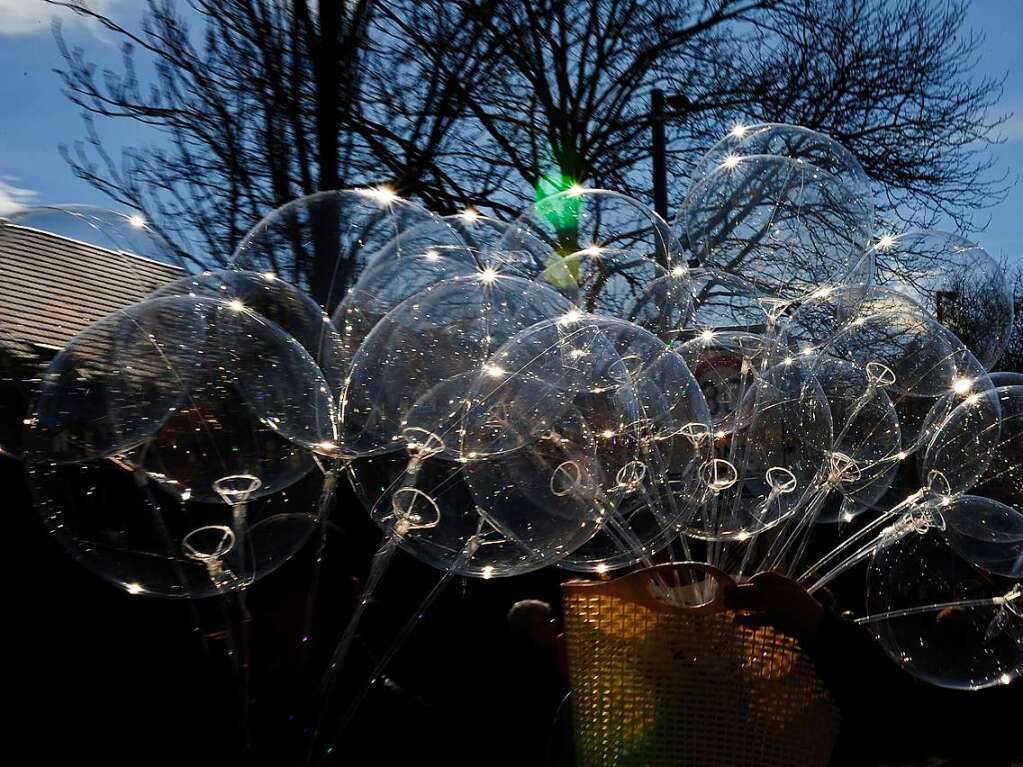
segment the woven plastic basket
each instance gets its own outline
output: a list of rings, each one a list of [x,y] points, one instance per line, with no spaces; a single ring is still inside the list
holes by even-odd
[[[796,642],[770,628],[737,627],[723,605],[723,586],[734,584],[727,574],[706,565],[688,563],[662,565],[633,573],[609,582],[572,581],[563,585],[566,639],[571,680],[576,753],[580,767],[685,765],[689,767],[822,767],[828,763],[840,723],[839,711]],[[665,592],[664,585],[678,583],[698,584]]]

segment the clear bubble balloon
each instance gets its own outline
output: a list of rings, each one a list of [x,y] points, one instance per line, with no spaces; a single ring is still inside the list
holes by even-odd
[[[988,472],[1003,434],[1002,398],[998,389],[978,388],[957,398],[959,403],[949,408],[941,400],[934,406],[940,413],[927,428],[927,433],[932,434],[924,452],[921,464],[921,475],[924,484],[941,496],[948,497],[965,492],[976,486]],[[1015,432],[1014,425],[1005,431]]]
[[[463,404],[467,389],[476,388],[462,380],[451,388],[439,383],[410,413],[410,428],[423,447],[411,453],[411,460],[382,454],[351,463],[352,482],[374,521],[397,536],[399,545],[418,559],[438,569],[476,577],[509,577],[552,564],[593,536],[607,512],[602,469],[595,456],[593,429],[557,391],[543,382],[527,376],[509,381],[496,397],[475,400],[468,415]],[[455,407],[459,414],[452,425],[456,432],[446,441],[459,447],[431,451],[420,429],[422,410],[431,411],[438,401]],[[463,419],[493,430],[500,423],[500,446],[462,426]],[[537,403],[548,404],[543,420],[532,420]]]
[[[321,192],[294,200],[269,213],[242,239],[232,256],[231,264],[234,268],[261,273],[270,272],[305,291],[330,313],[370,262],[378,257],[401,258],[440,249],[460,254],[469,262],[473,261],[463,241],[447,222],[418,205],[403,199],[386,187]]]
[[[689,271],[693,299],[692,316],[688,329],[690,333],[700,333],[706,331],[743,331],[756,334],[762,334],[767,328],[768,316],[759,291],[742,278],[728,272],[708,267],[700,267]]]
[[[0,306],[0,455],[20,458],[23,422],[38,382],[40,369],[51,347],[62,347],[71,337],[116,308],[141,300],[153,289],[184,274],[186,262],[140,215],[121,214],[90,205],[27,207],[0,219],[0,273],[4,274],[4,297]],[[73,277],[73,285],[54,280],[39,286],[41,250],[45,250],[46,267]]]
[[[856,503],[866,505],[874,504],[889,489],[899,467],[902,444],[899,420],[894,406],[878,380],[857,364],[824,355],[804,362],[813,371],[827,399],[831,411],[834,439],[830,457],[829,486]]]
[[[81,333],[49,364],[26,435],[27,454],[34,463],[77,462],[112,456],[136,467],[168,491],[183,498],[218,503],[223,499],[216,482],[224,477],[253,475],[256,485],[246,495],[254,499],[286,487],[312,469],[311,450],[330,452],[336,449],[336,418],[328,385],[311,357],[296,341],[266,319],[230,302],[191,295],[151,299],[121,311]]]
[[[768,368],[782,359],[781,349],[765,337],[741,331],[717,331],[706,329],[677,348],[694,376],[705,398],[713,430],[722,438],[743,426],[742,418],[754,416],[753,409],[740,407],[758,377]]]
[[[852,287],[833,290],[823,288],[806,300],[782,323],[781,338],[798,355],[826,355],[858,365],[886,389],[899,414],[904,450],[911,452],[927,444],[934,426],[966,397],[992,388],[984,368],[959,340],[947,331],[904,294],[880,288],[863,289]]]
[[[709,492],[699,511],[693,514],[685,528],[686,535],[711,541],[744,540],[773,527],[801,509],[804,495],[821,485],[827,474],[833,436],[830,409],[824,393],[811,370],[790,356],[769,366],[754,381],[738,404],[731,433],[714,432],[714,457],[702,467],[704,482]]]
[[[984,249],[954,234],[936,231],[915,231],[886,239],[878,249],[879,283],[910,296],[941,324],[956,334],[988,370],[997,363],[1009,341],[1014,315],[1013,295],[1003,269]]]
[[[675,231],[684,236],[701,264],[741,275],[769,296],[795,300],[824,286],[867,283],[872,279],[873,253],[870,249],[872,205],[850,191],[839,179],[810,164],[783,157],[755,155],[729,159],[691,189],[676,220]]]
[[[697,181],[709,175],[732,158],[750,155],[772,155],[803,161],[811,164],[833,176],[845,185],[853,195],[867,201],[872,201],[870,181],[858,160],[849,150],[827,135],[799,126],[775,123],[762,123],[748,126],[738,125],[708,151],[693,171],[692,178]]]
[[[454,277],[478,274],[480,270],[461,259],[447,257],[437,250],[430,249],[419,255],[406,255],[400,258],[379,257],[367,268],[338,305],[333,315],[333,324],[337,327],[341,340],[341,355],[345,372],[349,371],[352,360],[366,338],[386,314],[407,298],[418,294],[435,284]]]
[[[534,323],[573,311],[571,303],[541,284],[484,270],[475,275],[450,279],[434,285],[398,305],[371,332],[355,356],[342,401],[342,440],[345,449],[357,456],[403,449],[402,423],[408,410],[436,384],[462,373],[479,371],[493,352],[511,336]]]
[[[497,250],[511,227],[510,223],[481,214],[471,206],[457,214],[445,216],[444,220],[448,222],[459,235],[481,266],[495,266],[491,259],[491,254]],[[541,244],[536,242],[536,247],[542,250]]]
[[[946,524],[946,535],[954,551],[965,560],[991,573],[1017,579],[1023,577],[1023,514],[1011,506],[980,496],[963,495],[938,508]]]
[[[989,437],[997,436],[996,441],[985,441],[989,459],[972,490],[973,494],[983,496],[1019,508],[1023,508],[1023,386],[1000,386],[993,391],[997,401],[1001,426],[997,431],[993,428],[989,429]]]
[[[130,279],[143,286],[152,284],[154,278],[151,267],[144,262],[150,261],[184,270],[195,264],[176,250],[141,213],[121,213],[90,205],[61,205],[23,208],[5,217],[0,226],[0,248],[4,236],[3,227],[37,230],[125,256],[136,256],[141,258],[122,258],[119,263],[125,271],[117,277],[121,280]]]
[[[273,496],[245,502],[245,516],[239,518],[237,505],[185,502],[153,485],[141,472],[113,460],[95,460],[74,464],[33,463],[27,466],[27,475],[37,508],[49,532],[76,561],[129,594],[177,598],[200,598],[242,589],[277,569],[301,548],[316,527],[315,500],[322,483],[318,472]]]
[[[670,270],[688,268],[669,226],[648,206],[630,197],[606,190],[578,187],[542,198],[512,224],[493,252],[496,268],[507,270],[535,279],[553,267],[557,269],[558,259],[593,248],[628,253],[631,258],[643,258],[657,263]]]
[[[552,259],[542,273],[536,277],[538,281],[558,291],[585,312],[610,317],[645,323],[656,327],[671,317],[686,318],[691,301],[686,270],[677,268],[676,273],[670,273],[654,261],[625,250],[611,250],[593,246],[585,250]]]
[[[879,549],[869,564],[867,584],[868,624],[887,654],[901,667],[918,678],[935,685],[958,689],[978,689],[1011,682],[1023,672],[1023,614],[1019,590],[1009,581],[990,575],[954,554],[938,528],[922,526],[923,532],[904,535],[894,542]]]
[[[301,344],[317,364],[336,396],[340,391],[344,376],[347,372],[342,339],[329,319],[315,302],[304,293],[271,273],[258,273],[236,270],[218,270],[184,278],[169,284],[152,294],[153,298],[182,295],[203,296],[217,298],[234,306],[248,310],[268,319]]]
[[[703,396],[681,356],[669,349],[656,336],[629,322],[585,314],[538,324],[515,337],[496,353],[489,364],[506,372],[498,381],[524,376],[547,382],[578,410],[597,436],[595,449],[607,483],[604,490],[616,509],[598,534],[575,553],[568,553],[562,564],[571,570],[604,571],[645,561],[676,537],[680,519],[690,511],[700,487],[698,469],[704,459],[709,418]],[[537,401],[528,420],[543,423],[549,412],[549,403]],[[498,444],[503,441],[490,430],[476,430]]]

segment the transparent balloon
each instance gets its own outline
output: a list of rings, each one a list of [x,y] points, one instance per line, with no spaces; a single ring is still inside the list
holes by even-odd
[[[342,339],[329,319],[320,308],[309,296],[271,273],[259,273],[236,270],[220,270],[205,272],[170,283],[152,294],[152,298],[182,295],[203,296],[217,298],[236,308],[244,308],[269,320],[301,344],[318,365],[335,396],[339,393],[347,370]]]
[[[1003,268],[982,248],[954,234],[936,231],[913,231],[899,236],[886,238],[877,251],[880,284],[908,295],[940,323],[957,335],[988,370],[995,365],[1009,342],[1014,314],[1013,296]]]
[[[78,563],[132,595],[178,598],[200,598],[242,589],[277,569],[300,549],[316,527],[315,498],[322,483],[318,472],[274,495],[245,503],[244,523],[237,518],[237,505],[186,502],[154,485],[143,473],[119,461],[106,459],[73,464],[32,463],[26,471],[37,509],[50,533]]]
[[[140,285],[153,285],[154,271],[148,261],[184,270],[195,263],[176,250],[141,213],[121,213],[94,206],[77,204],[33,207],[24,208],[7,215],[0,224],[0,239],[16,232],[4,233],[2,227],[8,227],[41,231],[114,253],[139,257],[121,259],[119,263],[125,271],[117,276],[122,281],[128,278]],[[66,258],[66,253],[52,253],[53,258]]]
[[[896,411],[875,370],[867,370],[856,364],[824,355],[805,362],[813,371],[830,405],[834,436],[828,485],[856,503],[870,505],[876,502],[890,487],[899,466],[902,443],[900,425]]]
[[[742,278],[728,272],[708,267],[701,267],[690,271],[690,282],[693,299],[692,318],[687,329],[690,334],[708,331],[733,331],[737,330],[760,334],[767,329],[768,317],[760,292]],[[681,335],[685,338],[685,329]]]
[[[379,257],[367,268],[338,305],[333,315],[333,323],[338,329],[341,339],[341,355],[345,372],[349,371],[352,360],[366,338],[387,313],[407,298],[417,295],[432,285],[454,277],[472,275],[480,272],[476,267],[461,259],[447,257],[440,250],[430,249],[419,255],[405,255],[401,258]]]
[[[40,369],[52,347],[62,347],[71,337],[115,308],[139,301],[154,289],[184,274],[187,261],[139,215],[122,214],[90,205],[26,207],[0,219],[0,271],[4,276],[0,300],[0,455],[18,458],[22,452],[22,430],[29,403],[36,390]],[[46,267],[73,276],[73,280],[48,280],[43,288],[39,285],[41,251],[45,251]]]
[[[954,337],[904,294],[881,288],[854,288],[821,289],[806,300],[781,324],[781,339],[798,355],[825,355],[859,365],[885,388],[899,414],[904,450],[911,452],[927,445],[937,424],[966,397],[992,388],[983,365]]]
[[[151,299],[114,314],[80,334],[49,364],[25,437],[33,463],[75,462],[113,456],[137,468],[174,495],[207,502],[221,502],[223,495],[216,482],[224,477],[251,476],[255,481],[245,497],[252,499],[275,492],[299,479],[312,468],[311,450],[329,453],[336,449],[336,416],[326,379],[300,344],[268,320],[232,303],[202,297],[178,296]]]
[[[1023,577],[1023,514],[1011,506],[986,498],[964,494],[939,508],[946,525],[946,532],[950,545],[960,557],[990,573],[1016,579]]]
[[[945,540],[938,525],[921,524],[921,531],[901,536],[897,541],[878,550],[871,560],[867,580],[867,623],[884,649],[897,664],[916,677],[939,686],[960,689],[979,689],[1012,682],[1023,672],[1023,613],[1019,588],[966,562],[954,553]]]
[[[401,547],[417,558],[442,571],[484,578],[513,576],[552,564],[592,537],[607,512],[602,469],[594,454],[595,435],[580,413],[543,382],[525,376],[508,382],[494,400],[478,399],[466,408],[465,394],[477,387],[463,379],[447,386],[442,381],[410,410],[407,438],[419,440],[408,460],[385,454],[354,461],[350,466],[354,487],[373,518],[383,529],[392,531]],[[436,430],[436,404],[453,407],[450,433],[445,433],[447,449],[438,449],[421,426],[424,415]],[[469,432],[464,423],[471,422],[491,427],[501,418],[501,448],[482,449],[486,439]],[[548,417],[541,422],[530,419],[538,402],[548,403]]]
[[[607,482],[605,491],[616,509],[598,534],[575,553],[568,553],[562,565],[575,570],[604,571],[645,561],[676,537],[680,519],[690,511],[700,487],[698,469],[705,458],[704,448],[709,418],[701,391],[681,356],[665,347],[661,340],[630,322],[582,314],[536,325],[510,340],[492,359],[490,366],[504,372],[488,399],[499,399],[504,380],[525,377],[547,382],[588,422],[597,437],[595,450]],[[489,439],[487,450],[505,444],[505,437],[491,425],[472,431]],[[536,402],[528,421],[543,423],[549,416],[549,402]]]
[[[672,317],[678,317],[682,322],[687,317],[691,301],[686,270],[677,269],[670,273],[654,261],[625,250],[611,250],[595,246],[560,258],[554,258],[536,279],[562,294],[585,312],[632,321],[657,327]]]
[[[807,492],[819,486],[826,479],[833,436],[830,410],[827,399],[811,370],[790,356],[768,367],[754,381],[738,404],[731,433],[714,430],[714,457],[702,467],[704,482],[709,492],[699,511],[691,517],[684,531],[690,536],[712,541],[744,540],[773,527],[802,508],[801,500]]]
[[[742,419],[754,416],[753,408],[739,408],[758,377],[770,366],[778,362],[783,356],[781,348],[763,336],[741,331],[717,331],[705,329],[692,339],[676,347],[692,372],[705,398],[712,427],[718,438],[723,438],[744,425]]]
[[[320,192],[294,200],[269,213],[246,234],[233,253],[230,263],[234,268],[262,273],[270,272],[308,293],[330,314],[368,264],[378,257],[400,258],[425,254],[428,250],[447,249],[472,261],[463,241],[447,222],[418,205],[403,199],[386,187]]]
[[[566,299],[541,284],[485,270],[477,274],[443,281],[398,305],[371,332],[355,356],[342,401],[342,442],[346,451],[359,456],[404,449],[403,420],[413,405],[436,385],[461,373],[479,371],[493,352],[511,336],[534,323],[571,312],[574,308]]]
[[[571,254],[594,249],[623,252],[633,259],[641,258],[653,261],[672,271],[687,268],[687,263],[668,225],[648,206],[630,197],[611,191],[578,187],[539,199],[531,208],[512,224],[492,253],[495,268],[511,271],[536,280],[550,268],[558,269],[559,260]]]
[[[874,253],[870,249],[872,205],[849,190],[840,180],[821,169],[799,160],[765,155],[754,155],[728,160],[690,190],[674,226],[680,239],[683,235],[701,264],[742,275],[768,296],[795,300],[824,286],[868,283],[872,278]]]
[[[809,163],[832,175],[846,186],[853,195],[866,201],[872,201],[870,182],[862,166],[853,154],[838,142],[824,134],[804,127],[777,123],[762,123],[747,126],[737,125],[705,154],[692,173],[692,178],[697,181],[713,173],[715,169],[734,158],[749,155],[771,155],[784,157]]]

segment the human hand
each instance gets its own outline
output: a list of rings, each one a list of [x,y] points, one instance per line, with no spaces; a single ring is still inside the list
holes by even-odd
[[[750,627],[769,626],[801,642],[814,640],[826,615],[826,609],[797,582],[778,573],[768,571],[756,575],[747,583],[731,587],[724,595],[726,608],[740,612],[735,617],[735,624]]]

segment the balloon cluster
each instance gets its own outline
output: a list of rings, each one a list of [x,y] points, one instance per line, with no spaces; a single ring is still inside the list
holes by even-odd
[[[957,236],[933,231],[878,236],[871,184],[854,156],[826,135],[784,124],[735,128],[697,164],[687,196],[672,225],[627,195],[577,186],[542,197],[513,222],[498,221],[471,210],[444,219],[384,188],[324,192],[296,200],[269,214],[241,241],[227,268],[188,276],[88,326],[51,360],[41,379],[22,432],[3,435],[0,447],[24,458],[48,527],[82,563],[134,593],[192,598],[242,589],[289,558],[323,521],[321,508],[295,492],[310,478],[344,472],[387,541],[443,572],[482,578],[507,577],[550,566],[597,574],[676,556],[708,561],[741,576],[765,568],[783,569],[814,590],[859,562],[869,561],[866,622],[898,663],[938,685],[977,688],[1013,680],[1023,668],[1023,384],[989,372],[1007,345],[1013,319],[1012,296],[1001,268],[983,249]],[[811,565],[803,563],[825,524],[836,543]],[[131,224],[104,219],[89,224],[116,242]],[[143,227],[149,250],[169,250],[156,233]]]

